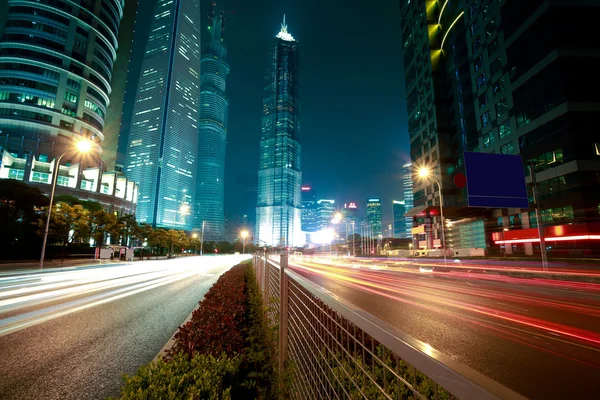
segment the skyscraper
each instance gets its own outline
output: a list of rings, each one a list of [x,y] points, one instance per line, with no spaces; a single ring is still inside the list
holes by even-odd
[[[258,191],[257,210],[258,238],[261,243],[277,246],[289,246],[302,245],[304,241],[301,231],[301,148],[299,140],[299,64],[298,43],[288,31],[284,16],[280,31],[276,36],[272,47],[266,79],[265,95],[263,103],[262,132],[260,146],[260,156],[258,176]]]
[[[331,227],[333,215],[335,211],[335,201],[328,199],[321,199],[317,201],[317,226],[318,230],[323,230]]]
[[[411,236],[407,236],[406,227],[406,219],[404,215],[406,212],[406,206],[404,201],[393,200],[393,238],[406,238]]]
[[[67,6],[61,3],[4,1],[0,6],[0,132],[4,135],[18,136],[43,142],[53,142],[60,147],[70,144],[74,138],[85,137],[99,144],[104,142],[105,137],[103,132],[111,88],[112,73],[118,47],[119,26],[123,15],[123,2],[116,0],[95,0],[80,4],[74,3]],[[51,160],[55,154],[45,154],[44,158]]]
[[[0,2],[0,179],[14,179],[34,185],[47,194],[51,194],[54,180],[56,194],[74,196],[84,200],[99,201],[108,212],[134,214],[138,191],[135,182],[106,169],[111,165],[103,165],[99,154],[113,132],[105,133],[106,116],[112,97],[113,68],[116,64],[124,2],[117,0],[92,0],[84,2],[34,2],[9,0]],[[77,153],[75,143],[84,138],[94,142],[92,151],[83,155]]]
[[[115,169],[117,158],[117,151],[121,127],[122,115],[124,107],[129,63],[134,43],[134,30],[136,17],[136,13],[140,0],[129,0],[124,2],[123,18],[119,28],[118,42],[119,46],[117,50],[116,59],[113,66],[113,72],[111,83],[112,90],[105,120],[105,130],[104,128],[105,139],[102,145],[103,148],[102,159],[105,165],[105,169],[111,171]]]
[[[503,229],[509,229],[516,242],[505,249],[509,252],[516,249],[530,255],[540,239],[531,235],[538,223],[534,211],[518,209],[468,209],[466,188],[456,187],[453,182],[454,175],[465,171],[463,153],[467,151],[522,155],[525,166],[525,175],[529,181],[529,165],[533,164],[540,191],[540,205],[545,225],[565,225],[597,218],[600,199],[596,177],[600,169],[579,167],[597,162],[599,156],[597,135],[592,135],[600,112],[591,105],[598,100],[598,92],[589,85],[589,77],[597,75],[597,63],[591,54],[597,46],[592,33],[598,6],[593,2],[533,0],[434,2],[419,1],[401,2],[401,21],[404,52],[411,160],[416,165],[426,165],[435,173],[442,186],[445,217],[452,220],[454,246],[458,248],[488,247],[498,249],[498,245],[490,242],[494,230],[502,238]],[[431,181],[416,181],[414,189],[414,214],[422,218],[429,241],[440,238],[438,186]],[[582,226],[577,236],[585,238],[600,233],[597,229]],[[573,246],[572,241],[555,242],[552,247]],[[521,229],[522,234],[512,232]]]
[[[413,178],[412,163],[408,163],[403,165],[402,173],[403,177],[403,196],[405,208],[405,212],[410,211],[413,207]],[[405,217],[405,238],[412,238],[412,217]]]
[[[381,202],[379,198],[368,198],[366,205],[366,218],[368,226],[369,237],[373,238],[377,238],[378,236],[383,234],[382,229],[382,217]]]
[[[302,203],[301,228],[302,232],[315,232],[318,230],[317,211],[317,203],[316,194],[314,190],[309,186],[302,186],[301,189]]]
[[[199,118],[198,103],[200,92],[200,0],[157,0],[143,62],[132,119],[124,171],[129,178],[140,182],[140,189],[137,220],[161,227],[191,229],[197,164]]]
[[[225,236],[224,205],[224,173],[228,112],[229,102],[225,95],[226,78],[230,70],[229,65],[225,60],[227,52],[223,36],[225,25],[224,12],[215,13],[215,3],[212,2],[207,35],[203,48],[201,61],[202,65],[200,79],[200,112],[197,163],[196,194],[194,214],[195,218],[195,229],[200,230],[204,222],[205,239],[212,240],[222,240]]]

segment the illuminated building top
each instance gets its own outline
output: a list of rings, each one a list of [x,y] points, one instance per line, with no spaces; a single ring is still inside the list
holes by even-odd
[[[286,21],[285,16],[285,14],[284,14],[280,32],[276,35],[276,37],[285,41],[296,41],[290,33],[288,33]]]

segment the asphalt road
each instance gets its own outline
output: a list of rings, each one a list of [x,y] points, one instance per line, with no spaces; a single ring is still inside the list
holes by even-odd
[[[381,260],[337,259],[306,257],[302,261],[290,260],[290,268],[353,304],[459,361],[531,399],[600,399],[600,284],[538,279],[525,279],[473,271],[440,272],[415,268],[406,263]]]
[[[119,394],[123,373],[132,374],[142,365],[152,360],[221,274],[247,256],[222,256],[141,262],[130,265],[92,266],[43,271],[3,272],[0,276],[0,399],[105,399]]]

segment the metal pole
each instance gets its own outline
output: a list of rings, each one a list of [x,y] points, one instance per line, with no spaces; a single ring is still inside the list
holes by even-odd
[[[353,257],[357,256],[356,255],[355,248],[355,224],[354,222],[352,223],[353,231],[352,241],[353,245]]]
[[[445,232],[444,220],[443,209],[443,199],[442,190],[440,182],[436,179],[432,177],[432,178],[438,186],[440,201],[440,208],[441,230],[442,244],[444,263],[448,262],[447,261],[446,251]]]
[[[201,246],[200,255],[203,256],[203,248],[204,230],[205,223],[206,222],[202,221],[201,239]]]
[[[280,261],[280,300],[279,331],[279,377],[280,389],[283,389],[283,376],[287,354],[288,318],[288,284],[287,275],[285,271],[288,266],[288,254],[282,254]]]
[[[542,263],[543,270],[546,271],[548,267],[547,254],[542,221],[539,203],[538,202],[537,183],[533,162],[530,165],[530,175],[532,183],[532,191],[535,208],[537,223],[538,233],[540,241],[540,247]]]
[[[245,252],[246,238],[244,235],[243,240],[243,250],[242,254],[245,254]]]
[[[268,270],[269,266],[268,261],[268,253],[266,249],[265,248],[264,255],[264,264],[263,287],[264,291],[263,294],[263,298],[265,309],[265,311],[268,307],[268,276],[269,272]]]
[[[40,269],[43,269],[43,265],[45,256],[45,252],[47,243],[47,239],[49,230],[49,226],[51,218],[51,214],[52,208],[55,192],[59,170],[60,161],[61,161],[66,152],[59,156],[56,162],[53,173],[53,179],[52,183],[50,200],[49,205],[46,223],[44,231],[43,241],[42,246],[40,258]]]

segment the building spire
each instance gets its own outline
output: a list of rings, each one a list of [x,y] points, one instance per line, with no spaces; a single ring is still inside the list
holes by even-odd
[[[288,33],[288,27],[286,21],[286,17],[284,13],[283,17],[283,21],[281,24],[281,29],[277,36],[276,37],[286,41],[295,41],[295,40],[292,35]]]

